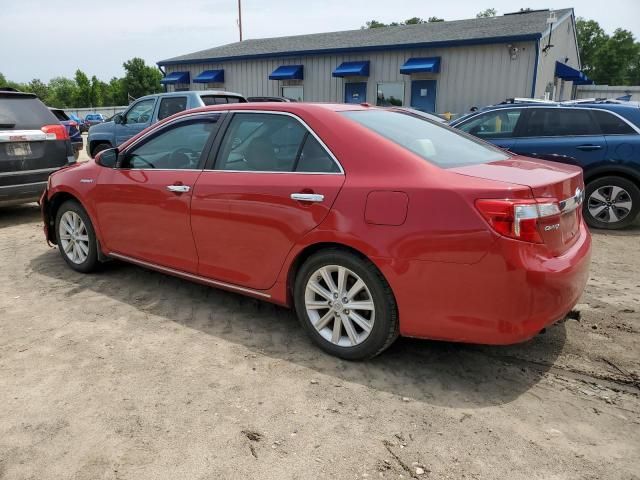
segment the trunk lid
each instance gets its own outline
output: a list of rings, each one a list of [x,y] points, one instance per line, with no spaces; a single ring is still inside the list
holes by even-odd
[[[582,217],[581,206],[584,196],[584,187],[582,171],[579,167],[542,160],[535,160],[517,156],[509,159],[490,163],[472,165],[454,168],[449,170],[463,175],[521,185],[529,187],[533,198],[537,199],[539,203],[557,203],[560,210],[559,215],[546,216],[538,220],[538,230],[543,241],[553,255],[560,255],[568,249],[578,239]]]

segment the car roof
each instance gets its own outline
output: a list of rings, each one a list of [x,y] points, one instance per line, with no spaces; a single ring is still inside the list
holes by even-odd
[[[234,96],[244,98],[246,97],[239,93],[221,90],[205,90],[199,91],[189,90],[187,91],[164,92],[153,94],[143,96],[136,99],[136,100],[148,99],[161,97],[184,96],[188,95],[191,96],[215,95]]]

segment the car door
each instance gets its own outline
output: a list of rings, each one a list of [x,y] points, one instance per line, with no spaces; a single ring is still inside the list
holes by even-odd
[[[604,137],[601,133],[598,125],[588,109],[582,108],[535,107],[527,109],[523,124],[518,133],[518,137],[512,149],[515,153],[540,158],[575,164],[585,168],[594,163],[600,162],[605,158],[607,145]]]
[[[208,145],[217,130],[220,113],[201,113],[177,119],[139,140],[118,155],[118,167],[104,171],[99,176],[94,195],[94,203],[103,243],[110,252],[191,273],[196,273],[198,261],[189,219],[192,189],[202,171]]]
[[[314,133],[294,115],[271,112],[267,113],[236,113],[229,119],[225,134],[220,140],[215,157],[200,176],[193,192],[191,222],[200,262],[199,275],[258,290],[268,289],[274,284],[287,255],[296,242],[322,222],[328,213],[344,181],[344,173],[334,157]]]
[[[522,108],[502,108],[491,111],[478,114],[459,124],[456,127],[481,139],[486,140],[504,149],[511,150],[515,142],[515,133],[518,129],[522,112]]]
[[[595,109],[590,110],[596,119],[605,138],[607,146],[606,156],[602,162],[608,166],[612,162],[619,166],[632,170],[637,170],[640,157],[640,130],[624,118],[610,111]]]
[[[120,145],[149,126],[152,120],[157,98],[152,98],[142,99],[133,104],[123,115],[121,123],[115,124],[115,135],[116,145]]]

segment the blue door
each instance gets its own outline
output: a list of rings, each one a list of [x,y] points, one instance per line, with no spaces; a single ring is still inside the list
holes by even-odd
[[[424,112],[436,112],[436,80],[415,80],[411,82],[411,107]]]
[[[353,83],[345,83],[345,103],[352,103],[357,104],[366,102],[366,92],[367,82],[355,82]]]

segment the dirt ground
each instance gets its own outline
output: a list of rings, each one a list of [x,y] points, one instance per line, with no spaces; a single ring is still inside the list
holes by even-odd
[[[640,467],[640,226],[621,233],[595,233],[592,278],[574,316],[527,343],[509,347],[486,347],[401,339],[380,357],[365,363],[348,363],[323,354],[309,342],[289,310],[117,262],[108,263],[100,274],[84,275],[69,270],[58,253],[44,244],[37,205],[0,210],[0,479],[322,479],[326,478],[525,479],[639,479]]]

